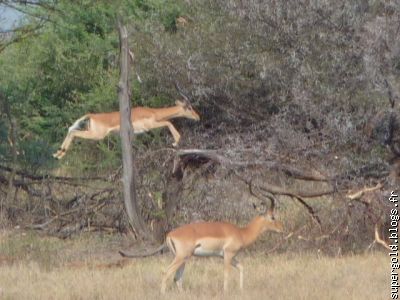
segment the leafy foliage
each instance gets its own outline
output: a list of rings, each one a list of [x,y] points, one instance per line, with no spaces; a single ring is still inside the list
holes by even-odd
[[[51,146],[57,144],[64,138],[67,127],[84,112],[108,111],[117,109],[116,86],[118,75],[117,63],[118,53],[118,37],[115,29],[117,16],[127,19],[136,18],[140,20],[150,16],[162,4],[155,1],[118,1],[118,4],[113,4],[108,1],[83,1],[79,3],[67,1],[57,1],[51,9],[44,5],[34,5],[23,8],[29,13],[25,22],[34,24],[46,17],[47,22],[42,27],[39,34],[8,47],[0,56],[0,90],[17,121],[20,153],[26,153],[20,158],[24,165],[30,161],[35,165],[43,161],[45,155],[50,159]],[[49,150],[43,152],[39,145]],[[32,161],[34,156],[38,156],[38,161]],[[139,95],[134,99],[140,99]]]

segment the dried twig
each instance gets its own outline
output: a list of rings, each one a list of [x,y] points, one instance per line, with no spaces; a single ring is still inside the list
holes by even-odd
[[[370,192],[381,189],[383,187],[382,183],[378,183],[375,187],[368,188],[364,188],[356,192],[350,193],[347,194],[346,197],[351,200],[357,200],[361,199],[364,194]]]
[[[375,224],[375,238],[373,243],[377,243],[381,245],[386,248],[386,249],[391,250],[391,249],[384,239],[381,238],[379,232],[379,228],[378,224]]]

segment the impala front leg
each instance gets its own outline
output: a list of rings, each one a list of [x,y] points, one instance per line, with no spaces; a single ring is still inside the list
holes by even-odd
[[[240,262],[239,262],[234,258],[233,258],[231,263],[232,265],[233,266],[238,269],[240,278],[240,288],[242,291],[243,287],[243,267]]]
[[[224,292],[227,292],[228,290],[228,282],[231,269],[232,269],[233,261],[232,261],[234,257],[235,253],[225,252],[224,253]]]
[[[153,128],[168,127],[168,128],[173,136],[173,137],[175,141],[172,145],[175,147],[177,146],[180,140],[180,136],[181,137],[179,133],[176,129],[171,122],[167,121],[158,121],[160,122],[156,122],[153,126]]]

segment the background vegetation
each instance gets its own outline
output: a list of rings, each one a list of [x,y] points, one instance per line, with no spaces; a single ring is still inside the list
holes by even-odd
[[[398,37],[399,4],[395,1],[208,1],[173,1],[143,0],[110,2],[85,0],[81,1],[40,1],[19,6],[19,1],[0,1],[24,11],[26,17],[12,33],[2,33],[0,60],[0,198],[1,226],[8,227],[15,225],[42,230],[64,238],[83,230],[128,231],[120,194],[120,154],[119,137],[113,136],[99,142],[77,140],[63,161],[54,161],[51,155],[61,143],[69,125],[84,113],[117,110],[116,86],[118,75],[118,40],[115,17],[120,14],[129,28],[131,48],[135,54],[132,82],[132,104],[156,107],[172,105],[178,94],[173,85],[178,81],[202,117],[200,124],[181,119],[174,122],[183,137],[179,148],[215,150],[224,160],[198,155],[179,156],[170,146],[172,138],[166,130],[159,130],[138,137],[134,143],[143,213],[149,225],[160,238],[166,230],[179,224],[201,219],[227,219],[241,224],[254,215],[253,202],[259,201],[249,190],[250,181],[259,187],[259,194],[270,196],[271,186],[283,189],[278,192],[281,216],[288,228],[289,235],[270,239],[264,243],[278,244],[274,251],[322,251],[329,254],[363,251],[373,241],[375,224],[382,233],[388,218],[386,203],[390,192],[398,187],[399,123],[400,42]],[[354,201],[347,199],[345,192],[379,184],[383,187]],[[319,190],[322,196],[309,198],[300,195]]]

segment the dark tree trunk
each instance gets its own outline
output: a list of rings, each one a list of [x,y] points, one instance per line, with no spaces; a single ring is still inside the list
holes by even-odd
[[[9,129],[9,143],[11,147],[12,158],[11,171],[8,178],[8,186],[5,199],[2,198],[0,201],[0,221],[4,222],[5,212],[4,208],[10,205],[15,194],[14,183],[14,179],[16,175],[17,169],[17,162],[18,158],[17,145],[16,121],[13,117],[11,113],[9,104],[4,94],[0,93],[0,107],[4,113],[5,117],[8,119],[10,128]]]
[[[132,148],[133,134],[133,130],[131,122],[130,85],[129,84],[129,61],[128,36],[126,27],[119,22],[118,24],[120,43],[120,80],[118,84],[118,93],[120,112],[121,117],[120,132],[122,148],[123,172],[123,193],[125,208],[130,222],[139,238],[144,239],[151,238],[141,215],[136,192],[134,165]],[[133,55],[131,57],[133,60]]]

